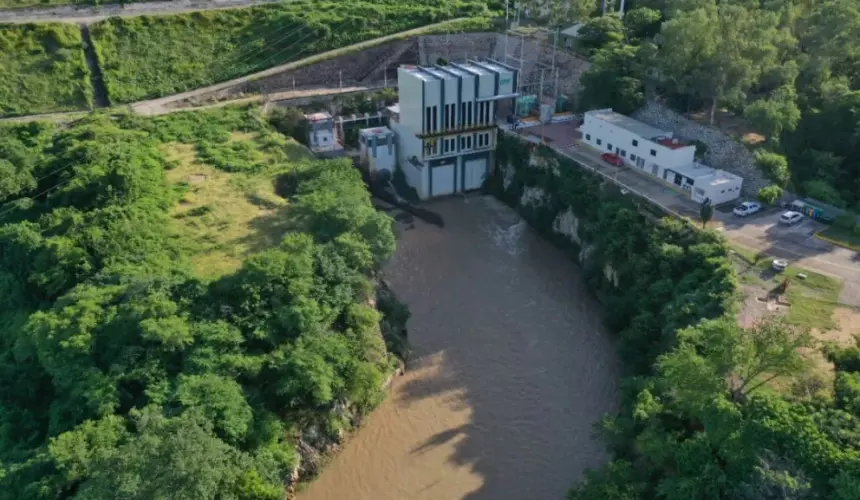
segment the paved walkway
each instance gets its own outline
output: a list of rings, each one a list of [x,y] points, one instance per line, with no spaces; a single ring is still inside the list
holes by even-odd
[[[84,24],[96,22],[111,17],[133,17],[147,15],[166,15],[211,10],[238,8],[275,3],[281,0],[171,0],[163,1],[139,2],[127,4],[111,4],[95,6],[77,6],[69,5],[49,7],[10,9],[0,9],[0,23],[39,23],[54,22]]]

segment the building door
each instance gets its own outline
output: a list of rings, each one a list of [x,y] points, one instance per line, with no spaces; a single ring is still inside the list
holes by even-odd
[[[455,181],[455,164],[447,164],[449,165],[444,165],[433,167],[431,172],[432,178],[430,195],[434,197],[453,194],[456,190]]]
[[[644,169],[645,165],[645,160],[642,158],[637,158],[636,163],[637,167]]]
[[[465,191],[480,189],[486,176],[487,166],[487,158],[479,158],[465,161],[463,189]]]

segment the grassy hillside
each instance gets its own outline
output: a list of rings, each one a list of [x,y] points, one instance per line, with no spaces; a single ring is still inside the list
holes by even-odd
[[[391,218],[375,210],[360,175],[348,160],[318,161],[270,128],[254,109],[225,108],[208,112],[175,114],[154,119],[96,114],[62,127],[39,124],[0,126],[0,166],[0,492],[0,500],[37,499],[167,498],[281,500],[298,459],[294,437],[312,424],[324,441],[350,426],[352,416],[369,411],[383,397],[382,382],[393,366],[380,331],[381,314],[367,304],[375,292],[370,276],[395,249]]]
[[[10,116],[79,109],[89,107],[92,97],[91,84],[82,46],[80,30],[77,26],[62,24],[41,24],[37,25],[0,25],[0,116]]]
[[[329,50],[455,17],[487,14],[486,4],[473,1],[441,4],[424,0],[414,2],[370,1],[341,2],[300,0],[286,4],[158,17],[113,18],[94,25],[91,31],[100,59],[111,98],[115,102],[126,102],[167,95],[226,80]]]

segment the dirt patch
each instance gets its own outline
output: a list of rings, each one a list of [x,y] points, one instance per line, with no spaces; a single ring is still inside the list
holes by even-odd
[[[752,125],[744,118],[724,109],[716,111],[713,125],[722,131],[738,138],[744,143],[750,145],[756,145],[765,141],[766,137],[753,129]],[[688,113],[685,117],[704,125],[711,125],[709,110],[692,113]]]
[[[189,183],[194,185],[199,184],[200,184],[206,181],[206,175],[202,174],[193,174],[189,176]]]

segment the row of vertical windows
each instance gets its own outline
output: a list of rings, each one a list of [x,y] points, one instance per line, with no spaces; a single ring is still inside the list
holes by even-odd
[[[425,132],[438,132],[438,106],[426,106],[425,113]]]
[[[425,142],[425,155],[429,156],[438,154],[441,146],[441,154],[445,154],[452,153],[457,151],[457,138],[445,138],[438,141],[434,140],[429,140]],[[482,133],[474,135],[475,139],[474,144],[476,148],[486,147],[490,145],[490,133]],[[465,150],[472,149],[473,143],[473,135],[459,137],[459,150]]]
[[[469,102],[462,102],[460,110],[460,123],[458,124],[456,113],[456,104],[446,104],[444,107],[442,122],[443,130],[449,130],[455,128],[459,125],[469,127],[476,125],[486,125],[491,123],[491,111],[492,107],[490,102],[481,102],[477,103]],[[425,133],[439,132],[438,115],[438,106],[433,106],[425,107]]]

